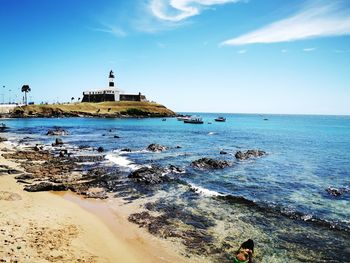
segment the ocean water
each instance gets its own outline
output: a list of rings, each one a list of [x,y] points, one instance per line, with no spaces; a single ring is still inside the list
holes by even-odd
[[[253,238],[258,244],[257,260],[263,262],[350,262],[350,116],[261,115],[247,114],[220,114],[228,119],[223,123],[213,121],[218,114],[196,114],[202,116],[205,123],[201,125],[185,124],[175,118],[169,118],[164,121],[158,118],[146,119],[103,119],[89,118],[17,119],[1,120],[11,128],[9,138],[14,141],[29,136],[29,144],[42,143],[49,145],[53,142],[54,138],[45,135],[47,131],[55,126],[64,128],[71,133],[62,139],[72,147],[81,146],[104,147],[106,156],[106,163],[118,167],[127,176],[131,171],[143,166],[155,164],[162,166],[175,165],[184,169],[184,173],[177,176],[181,186],[172,186],[167,189],[156,189],[151,193],[156,196],[158,191],[165,191],[156,204],[176,204],[202,216],[207,216],[212,223],[209,230],[217,239],[235,245],[247,238]],[[191,162],[203,157],[208,157],[230,161],[233,166],[220,170],[202,170],[191,168]],[[239,150],[244,151],[249,149],[259,149],[267,152],[266,156],[238,162],[233,155]],[[150,143],[157,143],[170,147],[166,152],[152,153],[145,150]],[[328,186],[344,190],[342,196],[334,197],[326,192]],[[196,199],[187,193],[183,185],[196,187]],[[124,148],[130,148],[132,153],[120,152]],[[221,150],[227,151],[227,155],[220,155]],[[114,138],[115,134],[121,138]]]

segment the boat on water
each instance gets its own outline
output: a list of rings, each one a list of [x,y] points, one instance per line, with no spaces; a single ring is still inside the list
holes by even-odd
[[[182,121],[189,120],[191,117],[191,115],[180,115],[182,116],[178,116],[177,119],[178,121]]]
[[[222,117],[218,117],[214,120],[217,122],[225,122],[226,120],[226,118]]]
[[[195,124],[202,124],[204,123],[201,117],[194,116],[188,119],[184,120],[184,123]]]

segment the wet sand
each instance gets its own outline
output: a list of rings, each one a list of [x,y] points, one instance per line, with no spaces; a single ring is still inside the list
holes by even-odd
[[[2,174],[0,178],[0,259],[4,262],[128,262],[188,262],[188,260],[178,254],[167,243],[153,237],[141,229],[127,221],[127,213],[118,213],[109,209],[105,201],[83,199],[71,193],[57,194],[46,192],[29,193],[22,190],[23,186],[17,183],[13,175]],[[0,164],[19,170],[17,164],[0,156]],[[0,143],[0,155],[4,147],[10,148],[8,144]]]

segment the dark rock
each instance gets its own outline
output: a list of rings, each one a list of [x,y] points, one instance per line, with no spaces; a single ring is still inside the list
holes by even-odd
[[[86,155],[83,155],[79,156],[75,156],[72,158],[72,162],[73,161],[77,163],[86,162],[98,162],[103,161],[104,157],[102,156],[91,155],[91,156],[88,155],[84,156]]]
[[[48,130],[47,134],[45,135],[56,136],[61,136],[70,134],[68,133],[69,132],[61,128],[59,128],[52,130]]]
[[[225,151],[221,150],[220,153],[222,155],[229,154]]]
[[[230,163],[224,160],[217,160],[209,158],[201,158],[201,159],[194,161],[193,161],[191,165],[196,168],[213,169],[222,169],[226,167],[230,166]]]
[[[255,157],[260,157],[266,155],[266,153],[265,151],[257,150],[249,150],[245,152],[240,151],[236,152],[235,157],[239,160],[244,160]]]
[[[104,148],[100,146],[100,147],[97,148],[97,151],[101,153],[102,152],[104,152]]]
[[[161,152],[167,150],[167,147],[157,144],[150,144],[147,148],[148,151],[157,152]]]
[[[183,169],[174,165],[169,165],[165,170],[167,171],[165,172],[172,173],[176,173],[174,174],[179,173],[183,173],[184,171]]]
[[[30,192],[48,191],[63,191],[67,190],[67,187],[65,185],[59,184],[55,184],[47,182],[41,182],[37,184],[28,185],[24,187],[24,190]]]
[[[56,146],[63,145],[64,144],[62,140],[63,139],[57,138],[56,137],[55,143],[52,144],[52,146]]]
[[[114,138],[120,138],[120,136],[116,135],[114,135]]]
[[[8,141],[7,140],[7,138],[1,137],[0,138],[0,142]]]
[[[14,169],[8,169],[7,172],[9,174],[16,174],[23,173],[21,171]]]
[[[177,146],[174,148],[178,149],[183,148],[181,146]]]
[[[77,148],[82,149],[90,148],[90,146],[88,145],[81,145]]]
[[[35,177],[31,174],[23,174],[16,176],[15,179],[19,180],[23,180],[34,179]]]
[[[59,152],[59,157],[65,157],[63,156],[68,155],[68,150],[64,149]]]
[[[343,194],[343,190],[341,189],[334,188],[332,187],[328,187],[326,190],[329,195],[336,197],[341,196]]]
[[[164,175],[165,171],[165,170],[159,167],[154,166],[152,167],[143,167],[139,169],[132,172],[128,177],[134,179],[138,182],[143,182],[147,184],[158,184],[168,180],[168,177]]]
[[[123,152],[132,152],[132,150],[128,148],[124,148],[119,151]]]
[[[43,150],[43,146],[41,145],[36,144],[37,145],[33,148],[35,151],[39,151]]]

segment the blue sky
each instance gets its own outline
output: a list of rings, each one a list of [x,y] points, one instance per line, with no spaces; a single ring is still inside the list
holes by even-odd
[[[19,100],[22,96],[19,91],[23,84],[29,84],[32,89],[29,99],[39,102],[68,101],[70,97],[81,97],[84,89],[102,88],[107,86],[107,76],[110,69],[116,71],[118,87],[128,92],[142,92],[151,100],[159,102],[176,111],[272,113],[321,114],[350,114],[350,1],[326,0],[301,1],[259,0],[107,0],[100,1],[70,0],[0,0],[0,102],[5,99]]]

